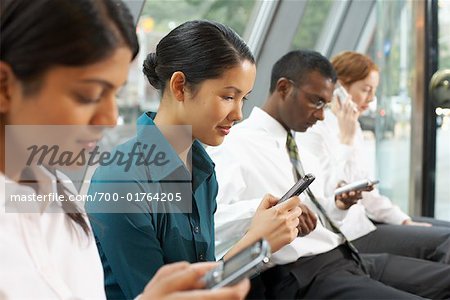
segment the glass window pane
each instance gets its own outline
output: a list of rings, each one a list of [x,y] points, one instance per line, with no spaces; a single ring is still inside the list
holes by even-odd
[[[439,0],[438,5],[439,9],[438,13],[439,23],[439,39],[438,37],[439,45],[439,69],[450,69],[450,31],[448,30],[450,27],[450,0]]]
[[[128,83],[118,97],[119,113],[119,123],[134,123],[136,119],[142,111],[151,110],[155,111],[159,105],[160,96],[156,90],[148,84],[142,72],[142,64],[148,53],[155,51],[156,46],[160,39],[177,26],[188,20],[203,19],[213,20],[227,25],[234,29],[237,33],[243,36],[257,0],[147,0],[138,23],[137,30],[140,46],[140,52],[138,56],[131,66]]]
[[[307,4],[301,21],[296,34],[292,43],[291,49],[315,49],[315,47],[329,13],[332,6],[333,2],[332,0],[309,0]]]
[[[435,217],[441,219],[450,220],[450,133],[450,108],[436,108],[437,122],[436,166],[435,213]],[[438,5],[439,9],[438,13],[439,23],[439,70],[450,69],[450,33],[448,29],[450,26],[450,1],[446,0],[439,0]]]
[[[411,119],[411,98],[413,94],[413,77],[415,73],[415,49],[414,45],[415,33],[412,19],[413,9],[411,1],[377,1],[377,18],[375,54],[374,58],[381,70],[380,79],[380,85],[377,92],[378,98],[376,110],[374,114],[375,120],[376,150],[376,174],[380,181],[379,187],[382,194],[386,195],[404,211],[408,211],[410,162],[410,151],[411,133],[410,129]]]

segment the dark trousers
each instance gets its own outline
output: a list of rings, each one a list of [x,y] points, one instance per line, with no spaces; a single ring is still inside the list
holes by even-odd
[[[368,269],[369,275],[364,274],[361,269],[351,257],[350,253],[343,245],[331,251],[314,256],[302,258],[291,264],[277,266],[267,271],[252,281],[252,289],[249,295],[251,299],[381,299],[419,299],[423,297],[437,299],[450,298],[450,266],[418,259],[385,254],[362,255]]]
[[[448,264],[450,264],[450,222],[441,221],[428,218],[419,218],[414,220],[432,223],[433,227],[394,225],[375,223],[378,229],[352,242],[358,249],[362,253],[386,253],[428,260]]]

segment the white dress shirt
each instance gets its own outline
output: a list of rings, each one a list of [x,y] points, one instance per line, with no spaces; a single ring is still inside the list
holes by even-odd
[[[252,218],[264,195],[268,193],[280,197],[288,191],[295,182],[293,170],[286,147],[287,132],[282,125],[261,109],[255,107],[248,119],[233,127],[221,146],[215,147],[208,147],[207,150],[216,165],[216,173],[219,185],[219,190],[217,200],[218,206],[215,216],[216,248],[216,257],[222,257],[238,240],[242,238],[249,227]],[[307,236],[297,238],[290,244],[273,254],[273,261],[278,264],[284,264],[295,261],[300,257],[315,255],[332,250],[343,242],[343,238],[325,228],[318,222],[316,229]],[[300,157],[306,173],[314,173],[317,177],[310,187],[319,199],[323,194],[319,172],[320,168],[314,157],[305,152],[300,152]],[[301,198],[306,205],[316,212],[315,206],[303,194]]]
[[[5,204],[10,195],[31,195],[35,192],[32,188],[17,184],[0,173],[0,291],[0,299],[106,299],[103,282],[103,270],[92,233],[88,238],[81,228],[65,215],[59,203],[55,202],[49,204],[44,202],[33,203],[41,212],[31,213],[11,212],[15,209],[8,204],[8,212],[5,211]],[[45,185],[44,190],[40,190],[40,194],[52,192],[56,192],[56,184],[55,177],[47,171],[43,169],[39,177],[46,176],[55,184]],[[68,187],[66,183],[71,181],[66,177],[62,178],[62,174],[57,175],[63,181],[67,189],[73,191],[74,187]]]
[[[352,147],[341,143],[340,140],[340,131],[337,118],[331,110],[325,110],[325,120],[318,123],[304,133],[300,133],[295,136],[300,149],[306,149],[317,157],[321,164],[322,172],[325,175],[324,180],[324,185],[325,195],[332,195],[339,181],[343,180],[349,183],[363,179],[372,179],[369,170],[366,156],[367,148],[359,122]],[[367,234],[375,229],[373,223],[369,220],[368,216],[376,221],[393,224],[401,224],[404,220],[409,219],[409,216],[401,211],[399,207],[393,204],[387,197],[380,195],[379,191],[375,188],[372,192],[363,192],[361,201],[354,205],[345,214],[334,205],[334,201],[331,197],[323,198],[333,202],[326,205],[329,214],[349,240],[354,240]]]

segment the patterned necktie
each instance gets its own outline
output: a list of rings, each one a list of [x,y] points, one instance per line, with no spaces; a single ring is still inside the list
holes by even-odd
[[[318,201],[312,192],[309,187],[306,190],[306,192],[311,201],[316,207],[319,211],[322,218],[319,218],[326,227],[336,233],[341,235],[344,239],[344,242],[348,247],[352,254],[352,256],[362,268],[364,272],[368,273],[356,247],[349,241],[347,239],[340,229],[335,225],[328,215],[325,209]],[[298,149],[297,145],[291,131],[288,131],[286,145],[288,151],[289,157],[293,166],[294,175],[297,180],[304,177],[305,173],[303,167],[299,158]]]

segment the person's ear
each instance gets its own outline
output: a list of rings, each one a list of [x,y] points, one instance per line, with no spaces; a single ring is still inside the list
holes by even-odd
[[[179,71],[177,71],[172,74],[169,84],[170,89],[172,94],[177,101],[184,101],[185,93],[186,82],[186,78],[183,72]]]
[[[282,99],[285,99],[288,94],[290,90],[293,86],[293,83],[288,79],[284,77],[279,78],[276,85],[276,92],[280,95]]]
[[[14,94],[13,90],[17,84],[17,80],[11,68],[6,62],[0,61],[0,113],[5,113],[8,111],[11,104],[12,96]]]

